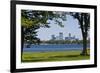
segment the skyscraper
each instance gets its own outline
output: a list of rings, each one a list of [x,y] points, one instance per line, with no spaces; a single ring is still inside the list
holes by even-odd
[[[59,40],[63,40],[63,33],[61,31],[59,34]]]
[[[69,37],[71,37],[71,33],[69,33]]]
[[[55,40],[56,39],[55,35],[50,35],[52,36],[52,40]]]

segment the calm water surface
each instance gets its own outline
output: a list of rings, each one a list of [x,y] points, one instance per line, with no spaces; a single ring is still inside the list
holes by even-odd
[[[22,49],[26,52],[38,52],[51,51],[59,51],[72,50],[82,50],[83,47],[82,44],[57,44],[53,45],[31,45],[30,48],[23,47],[25,48]],[[87,49],[88,48],[91,46],[87,45]]]

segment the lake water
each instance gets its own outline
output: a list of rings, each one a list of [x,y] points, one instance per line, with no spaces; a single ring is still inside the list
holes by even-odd
[[[39,52],[52,51],[59,51],[72,50],[82,50],[83,47],[82,44],[56,44],[58,45],[54,44],[56,45],[31,45],[30,48],[25,48],[24,46],[23,51],[28,52]],[[88,48],[91,46],[87,45],[87,49]]]

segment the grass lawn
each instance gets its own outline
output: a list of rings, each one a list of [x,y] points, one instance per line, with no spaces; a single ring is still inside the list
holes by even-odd
[[[60,51],[46,52],[23,52],[22,62],[39,62],[52,61],[67,61],[80,60],[85,60],[90,59],[90,55],[84,56],[82,56],[80,55],[81,51],[79,50],[72,50],[70,51]],[[90,54],[90,50],[88,48],[87,52],[88,50],[88,54]]]

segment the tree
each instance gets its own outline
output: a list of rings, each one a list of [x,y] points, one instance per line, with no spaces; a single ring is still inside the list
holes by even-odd
[[[65,12],[61,12],[57,11],[58,12],[54,11],[41,11],[27,10],[21,10],[21,42],[22,48],[21,46],[22,50],[22,54],[23,52],[23,47],[25,42],[29,44],[34,43],[34,44],[41,41],[40,40],[40,39],[36,37],[37,35],[36,36],[37,31],[35,31],[41,27],[45,28],[49,28],[51,26],[47,25],[51,22],[48,21],[53,21],[57,24],[62,27],[64,27],[62,24],[62,20],[65,21],[66,19],[65,15],[66,13]]]
[[[41,28],[39,27],[44,27],[48,28],[51,27],[47,25],[51,22],[48,22],[48,20],[52,20],[53,22],[53,19],[56,23],[57,24],[62,27],[63,27],[61,20],[64,20],[62,21],[66,20],[65,13],[63,12],[59,12],[53,11],[55,12],[51,11],[40,11],[26,10],[22,10],[21,13],[21,17],[22,31],[25,32],[21,35],[23,36],[24,40],[25,40],[26,37],[29,37],[26,39],[26,43],[29,38],[30,40],[30,42],[32,42],[32,39],[34,39],[35,41],[36,37],[36,33],[38,33],[34,30]],[[30,39],[31,37],[31,33],[32,35],[32,36],[35,38]],[[26,35],[26,36],[24,36],[22,35]]]
[[[88,13],[72,13],[71,11],[70,16],[71,14],[74,18],[78,20],[81,30],[83,39],[83,49],[81,55],[87,55],[87,39],[88,33],[90,26],[90,14]]]

